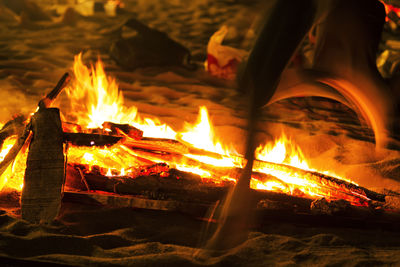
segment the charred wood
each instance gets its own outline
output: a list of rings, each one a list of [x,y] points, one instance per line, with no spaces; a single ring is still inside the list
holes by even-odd
[[[213,202],[220,199],[227,191],[229,187],[223,187],[211,182],[207,183],[203,183],[201,177],[195,174],[180,171],[175,169],[171,169],[165,164],[157,164],[148,166],[141,168],[129,176],[113,176],[109,177],[104,175],[96,168],[89,171],[82,165],[73,165],[69,164],[68,171],[68,178],[66,184],[67,187],[85,191],[86,187],[80,176],[78,169],[80,169],[88,186],[92,190],[97,190],[127,195],[138,195],[153,199],[167,199],[202,202]]]
[[[151,138],[145,137],[140,140],[135,140],[130,138],[124,139],[122,143],[126,146],[133,149],[142,149],[145,151],[153,152],[159,154],[164,154],[168,153],[177,154],[185,154],[189,152],[189,148],[187,146],[176,140],[171,139],[157,138]]]
[[[122,131],[122,133],[123,133],[131,138],[136,139],[134,140],[141,139],[143,136],[143,131],[132,126],[128,124],[120,124],[109,122],[105,122],[102,124],[103,128],[103,129],[107,129],[110,130],[110,134],[118,136],[120,134],[118,130]]]
[[[109,135],[99,134],[76,133],[64,133],[64,137],[67,142],[69,142],[74,145],[79,146],[110,146],[115,144],[123,138],[121,137],[113,136]]]
[[[96,168],[89,171],[87,166],[75,164],[68,164],[66,185],[70,190],[80,190],[85,191],[88,186],[91,190],[102,191],[123,195],[144,197],[149,199],[182,201],[186,202],[211,203],[222,200],[235,183],[231,181],[220,181],[209,179],[203,179],[198,175],[178,170],[161,163],[144,167],[139,170],[130,176],[113,176],[109,177],[101,174],[100,170]],[[278,202],[283,206],[288,206],[292,210],[305,211],[309,211],[312,200],[307,198],[292,196],[284,193],[256,190],[251,190],[251,196],[252,200],[255,204],[261,200],[265,199]],[[87,184],[85,185],[80,175],[81,171]],[[270,179],[267,176],[263,179]],[[257,174],[261,176],[264,174]]]

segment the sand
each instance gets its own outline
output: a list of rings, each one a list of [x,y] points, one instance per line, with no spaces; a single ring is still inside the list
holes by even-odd
[[[238,152],[243,152],[243,139],[246,123],[242,97],[236,90],[234,84],[208,75],[202,68],[209,37],[225,23],[229,28],[226,44],[247,50],[254,39],[253,33],[262,7],[261,1],[191,1],[189,5],[184,1],[132,1],[126,1],[127,14],[110,17],[98,13],[84,18],[76,13],[63,21],[61,16],[53,16],[51,21],[32,21],[6,10],[0,22],[0,122],[5,122],[17,113],[27,114],[33,111],[39,99],[51,89],[64,72],[72,67],[74,56],[83,51],[84,63],[95,62],[100,56],[108,74],[116,78],[125,97],[125,106],[136,106],[142,116],[156,117],[178,131],[183,129],[185,121],[195,123],[199,107],[204,105],[208,108],[217,136],[221,136],[225,145],[234,144]],[[400,263],[400,234],[379,229],[363,229],[340,227],[325,227],[266,221],[251,231],[248,238],[242,245],[214,256],[200,257],[195,255],[210,255],[202,248],[207,236],[204,222],[179,213],[122,208],[99,207],[65,202],[58,221],[46,226],[33,225],[19,218],[18,198],[13,198],[8,206],[3,203],[0,215],[0,260],[11,265],[27,264],[36,261],[81,266],[285,266],[291,265],[334,266],[359,266],[396,265]],[[271,141],[283,132],[295,141],[315,168],[335,170],[338,174],[350,177],[361,185],[380,192],[387,189],[400,191],[400,146],[394,134],[389,148],[377,152],[371,140],[371,131],[360,124],[354,112],[335,102],[316,98],[281,101],[264,110],[258,138],[264,142]],[[178,67],[146,68],[128,71],[121,68],[109,57],[108,50],[115,37],[115,32],[128,16],[133,16],[152,27],[165,32],[172,38],[184,45],[191,51],[197,70],[193,71]],[[69,105],[68,99],[64,93],[58,98],[58,105],[67,117]],[[49,13],[63,12],[67,7],[42,4],[42,9]]]

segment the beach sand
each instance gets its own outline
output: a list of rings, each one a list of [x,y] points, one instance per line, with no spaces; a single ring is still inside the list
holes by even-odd
[[[124,95],[126,107],[137,106],[140,116],[157,118],[177,131],[183,130],[184,122],[195,123],[200,106],[207,106],[217,136],[227,145],[233,144],[239,153],[243,153],[246,119],[243,97],[237,91],[233,82],[224,81],[209,75],[202,67],[206,56],[209,37],[225,23],[229,29],[226,44],[248,50],[254,39],[252,32],[265,6],[259,1],[213,1],[209,0],[185,1],[132,1],[125,1],[127,13],[111,17],[98,13],[85,17],[76,14],[63,23],[62,16],[52,16],[52,21],[36,21],[8,12],[0,20],[0,122],[5,122],[18,113],[28,114],[34,111],[38,102],[56,83],[65,71],[71,71],[75,56],[82,51],[84,64],[94,63],[99,58],[104,62],[106,73],[116,79]],[[251,231],[246,241],[239,246],[218,255],[200,257],[195,255],[212,255],[202,248],[210,233],[205,231],[206,223],[186,215],[172,212],[93,206],[76,203],[63,202],[59,220],[50,225],[33,225],[19,218],[18,197],[14,196],[7,206],[3,200],[0,219],[0,260],[12,266],[38,261],[77,266],[295,266],[375,266],[400,264],[400,232],[377,229],[362,229],[343,227],[325,227],[292,223],[279,223],[267,220]],[[400,192],[400,147],[395,135],[391,138],[390,147],[377,152],[371,138],[371,131],[360,124],[355,113],[336,102],[318,98],[303,98],[277,102],[263,111],[257,139],[264,143],[272,141],[283,132],[299,146],[313,167],[323,170],[333,170],[338,174],[348,177],[362,186],[381,192],[386,189]],[[193,71],[180,67],[144,68],[128,71],[118,66],[109,56],[109,49],[116,36],[116,32],[128,17],[134,17],[146,24],[166,33],[189,49],[198,68]],[[69,104],[67,95],[63,92],[56,101],[64,116],[68,116]],[[42,9],[51,14],[65,10],[66,6],[43,5]]]

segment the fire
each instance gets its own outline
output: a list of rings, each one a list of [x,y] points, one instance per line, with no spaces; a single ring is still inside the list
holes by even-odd
[[[381,2],[384,6],[386,14],[387,15],[392,11],[399,17],[400,17],[400,8],[390,4],[388,4],[381,0]],[[387,17],[386,15],[386,21],[389,21],[388,15]]]
[[[106,75],[101,60],[89,68],[82,63],[81,53],[75,57],[74,67],[75,82],[66,90],[71,106],[68,116],[76,119],[72,123],[77,123],[76,131],[88,131],[94,128],[102,129],[103,122],[111,122],[121,124],[129,124],[143,131],[143,137],[167,138],[177,140],[188,147],[188,151],[177,153],[181,156],[163,159],[153,155],[145,158],[120,142],[110,147],[92,147],[70,146],[67,153],[68,162],[88,166],[88,170],[97,166],[103,176],[129,175],[142,166],[157,163],[166,163],[170,166],[179,170],[197,174],[206,180],[212,180],[219,184],[225,181],[236,182],[237,176],[234,171],[224,173],[220,170],[233,170],[243,168],[245,160],[237,154],[235,149],[224,146],[217,138],[206,107],[200,107],[197,122],[193,124],[185,123],[183,132],[177,132],[167,125],[155,119],[141,118],[136,107],[125,107],[122,93],[118,88],[116,80]],[[276,178],[263,180],[254,175],[251,181],[251,189],[268,190],[313,198],[322,197],[335,198],[325,185],[316,182],[297,170],[306,170],[313,171],[302,151],[291,139],[283,135],[273,143],[269,143],[258,147],[256,151],[257,163],[252,171]],[[26,147],[20,153],[13,165],[1,178],[0,189],[5,185],[18,190],[22,190],[27,151]],[[12,137],[6,140],[0,153],[0,162],[16,141],[16,137]],[[295,167],[288,170],[287,165]],[[106,132],[111,130],[103,128]]]
[[[303,169],[308,170],[310,169],[301,149],[297,145],[293,144],[291,140],[287,138],[285,134],[281,134],[283,135],[277,140],[276,140],[274,144],[267,144],[264,146],[260,145],[256,150],[256,158],[260,160],[277,163],[282,163],[286,164]]]
[[[17,140],[17,136],[12,136],[8,138],[7,137],[2,146],[2,150],[0,152],[0,162],[2,162],[3,161],[5,157],[14,145],[15,144]]]
[[[5,171],[0,178],[0,191],[5,187],[17,190],[17,191],[21,191],[23,187],[23,181],[26,165],[26,161],[28,152],[27,150],[28,146],[26,143],[18,154],[14,161]],[[6,139],[3,144],[2,148],[0,152],[0,162],[2,162],[7,154],[11,149],[17,141],[17,136],[11,136]]]
[[[185,156],[192,158],[205,163],[217,166],[226,167],[233,167],[237,165],[234,158],[229,156],[236,153],[234,149],[225,147],[218,140],[215,135],[212,124],[209,117],[207,108],[204,106],[200,106],[197,121],[195,124],[185,123],[185,131],[178,134],[178,139],[183,141],[199,149],[216,153],[223,156],[218,158],[214,157],[201,155],[187,154]]]
[[[124,105],[124,98],[122,93],[119,89],[115,79],[105,74],[103,64],[99,58],[95,66],[92,65],[90,69],[83,64],[81,54],[76,56],[73,68],[75,76],[75,82],[66,89],[71,105],[71,110],[69,115],[76,118],[76,123],[87,128],[102,128],[102,124],[107,121],[117,123],[130,124],[144,131],[146,137],[162,136],[165,138],[175,138],[176,134],[170,127],[165,124],[160,124],[159,120],[153,120],[149,118],[140,118],[137,114],[137,108],[133,106],[128,108]]]
[[[186,122],[186,131],[181,133],[180,134],[180,139],[187,142],[191,144],[195,147],[209,151],[215,152],[224,155],[228,153],[224,150],[220,142],[216,140],[212,126],[210,122],[207,108],[205,106],[201,106],[199,111],[199,115],[198,117],[197,122],[194,126]]]
[[[91,147],[85,147],[71,146],[68,150],[68,161],[85,165],[94,166],[98,166],[105,169],[110,170],[108,171],[114,170],[120,175],[125,175],[128,170],[132,168],[136,168],[144,164],[140,161],[124,146],[119,144],[107,148]]]

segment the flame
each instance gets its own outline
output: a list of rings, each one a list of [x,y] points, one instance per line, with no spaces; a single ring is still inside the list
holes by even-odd
[[[212,125],[210,121],[207,108],[204,106],[199,107],[199,113],[197,121],[194,125],[185,122],[185,131],[179,134],[180,139],[192,145],[197,148],[202,149],[213,152],[223,155],[228,155],[230,154],[227,149],[224,149],[221,143],[216,139]]]
[[[15,144],[17,140],[17,136],[11,136],[5,139],[0,152],[0,162],[2,162],[3,161],[5,157],[14,145]]]
[[[390,4],[388,4],[381,0],[380,2],[384,5],[385,10],[386,14],[386,22],[390,20],[388,16],[387,16],[391,11],[395,12],[398,17],[400,17],[400,8]]]
[[[14,189],[18,191],[22,191],[23,185],[23,181],[25,172],[27,155],[28,155],[28,141],[22,148],[16,157],[14,161],[4,172],[0,177],[0,192],[4,188]],[[7,154],[16,143],[18,137],[15,135],[6,138],[3,144],[2,148],[0,152],[0,162],[2,162]]]
[[[183,141],[189,144],[194,147],[207,151],[216,153],[223,156],[217,158],[215,157],[202,155],[188,154],[184,155],[188,157],[199,161],[204,163],[222,167],[234,167],[238,165],[234,158],[229,156],[236,154],[235,150],[231,148],[224,147],[221,143],[216,137],[213,128],[213,126],[210,120],[207,108],[204,106],[200,106],[197,121],[195,124],[185,123],[185,130],[178,134],[178,139]]]
[[[310,170],[310,169],[301,149],[297,146],[289,139],[287,138],[285,134],[282,134],[280,138],[276,140],[274,144],[267,144],[263,146],[261,144],[256,150],[256,158],[260,160],[269,162],[278,163],[282,163],[306,170]]]
[[[122,145],[118,144],[113,146],[101,148],[97,147],[89,147],[71,146],[68,150],[68,161],[85,165],[94,166],[99,166],[100,168],[107,169],[107,176],[111,176],[111,170],[117,170],[119,175],[125,175],[128,169],[140,167],[144,163],[137,159],[136,155],[130,153],[129,149]]]
[[[99,58],[94,67],[92,64],[90,69],[83,64],[82,59],[82,54],[78,54],[75,58],[73,69],[75,77],[75,81],[66,89],[71,105],[71,110],[70,115],[77,119],[76,123],[87,128],[102,128],[102,124],[107,121],[117,123],[130,124],[144,131],[144,136],[149,137],[162,136],[165,138],[175,138],[176,134],[171,128],[165,124],[161,124],[158,120],[153,120],[149,118],[140,118],[137,114],[137,108],[133,106],[128,108],[124,104],[124,100],[123,93],[119,89],[115,79],[105,74],[103,64]]]
[[[196,123],[185,123],[183,132],[177,132],[167,125],[162,123],[155,119],[140,118],[136,107],[128,108],[124,106],[123,94],[119,90],[115,79],[106,76],[103,66],[100,60],[96,63],[95,67],[87,68],[82,62],[81,53],[75,58],[74,71],[77,81],[67,90],[70,100],[73,105],[72,109],[78,123],[88,128],[102,128],[102,124],[107,121],[118,123],[127,123],[143,131],[144,136],[151,137],[168,138],[178,140],[195,149],[183,154],[183,158],[172,159],[167,162],[171,167],[200,175],[203,179],[213,179],[216,183],[224,181],[236,181],[235,177],[224,175],[217,177],[206,167],[219,168],[242,168],[244,164],[244,159],[236,154],[235,149],[223,146],[216,136],[207,108],[203,105],[199,109],[199,114]],[[262,181],[253,176],[250,186],[255,189],[277,191],[297,195],[305,195],[312,198],[325,196],[329,193],[324,186],[317,183],[293,170],[282,168],[280,164],[290,165],[303,170],[315,171],[309,165],[301,149],[283,134],[280,138],[274,142],[258,147],[256,151],[256,158],[263,161],[277,163],[277,165],[271,166],[255,165],[254,171],[277,177],[273,180]],[[111,176],[116,173],[125,174],[126,170],[139,167],[143,164],[134,152],[119,143],[109,148],[92,148],[72,147],[69,151],[69,161],[94,166],[98,166],[104,170],[104,175]],[[153,163],[165,162],[165,160],[150,155],[147,159]]]

